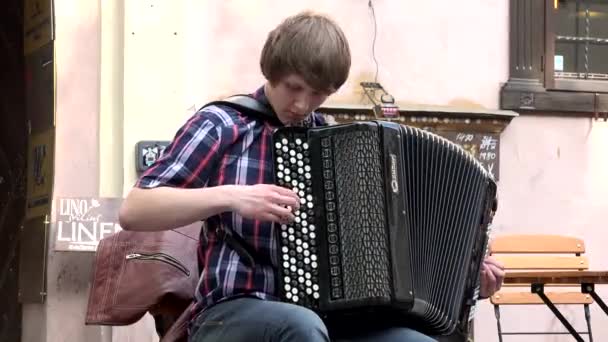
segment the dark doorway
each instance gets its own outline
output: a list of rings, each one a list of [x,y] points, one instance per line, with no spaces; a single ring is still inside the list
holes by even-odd
[[[19,283],[19,234],[24,215],[25,203],[25,174],[27,155],[27,131],[25,103],[23,36],[23,0],[4,0],[0,12],[0,295],[0,341],[21,341],[21,306],[18,299]]]

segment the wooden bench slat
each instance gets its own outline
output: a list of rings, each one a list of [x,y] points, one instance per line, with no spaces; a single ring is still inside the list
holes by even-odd
[[[520,235],[513,235],[497,236],[491,243],[491,249],[493,253],[585,253],[585,245],[583,240],[578,238],[568,236],[548,235],[518,234]]]
[[[564,287],[580,288],[582,284],[578,283],[552,283],[550,284],[543,284],[547,287],[549,287],[566,288]],[[530,288],[531,284],[529,283],[516,283],[506,282],[501,286],[507,288],[507,287],[511,288],[514,287],[524,287],[528,289]]]
[[[589,265],[587,257],[581,256],[562,256],[540,255],[527,256],[519,255],[492,255],[492,257],[503,263],[506,269],[516,269],[520,270],[524,269],[535,270],[547,270],[551,269],[558,270],[581,270],[588,269]]]
[[[561,283],[566,284],[579,283],[608,284],[608,271],[541,271],[531,272],[527,271],[521,272],[516,271],[512,272],[507,271],[504,280],[505,283],[515,283],[519,284],[526,283],[537,283],[548,284]]]
[[[544,304],[541,298],[536,294],[528,292],[499,292],[490,297],[492,304],[505,305],[516,305],[539,304]],[[578,292],[547,292],[547,297],[555,304],[592,304],[593,300],[590,295]]]

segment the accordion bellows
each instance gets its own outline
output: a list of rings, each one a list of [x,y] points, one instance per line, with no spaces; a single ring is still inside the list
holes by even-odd
[[[450,334],[460,325],[466,324],[477,299],[480,266],[486,251],[489,225],[495,205],[496,184],[487,171],[472,156],[457,145],[442,137],[419,129],[388,122],[371,121],[316,128],[281,127],[273,133],[273,155],[276,183],[296,191],[302,201],[293,223],[277,225],[279,275],[278,286],[282,300],[310,308],[332,325],[347,322],[352,318],[385,320],[435,335]]]

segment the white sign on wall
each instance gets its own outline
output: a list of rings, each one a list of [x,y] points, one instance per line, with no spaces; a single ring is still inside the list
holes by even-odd
[[[95,252],[98,244],[100,240],[122,230],[119,224],[118,217],[119,209],[123,199],[121,198],[59,198],[55,204],[55,219],[52,223],[56,231],[55,248],[56,251],[68,251]]]

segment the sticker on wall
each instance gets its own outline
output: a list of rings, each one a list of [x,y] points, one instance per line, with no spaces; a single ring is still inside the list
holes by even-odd
[[[555,55],[554,58],[554,70],[557,71],[563,71],[564,69],[564,59],[562,55]]]
[[[54,250],[59,251],[95,252],[100,241],[109,236],[122,230],[118,218],[119,209],[123,199],[121,198],[60,198],[55,199],[54,208],[55,213],[53,222],[51,222],[56,235]]]
[[[166,148],[170,143],[170,141],[139,141],[136,146],[136,168],[137,172],[142,172],[146,170],[162,157],[164,152]]]
[[[28,146],[27,190],[26,215],[27,219],[39,216],[43,216],[50,213],[52,194],[52,190],[54,175],[54,129],[50,129],[40,133],[30,135]]]

